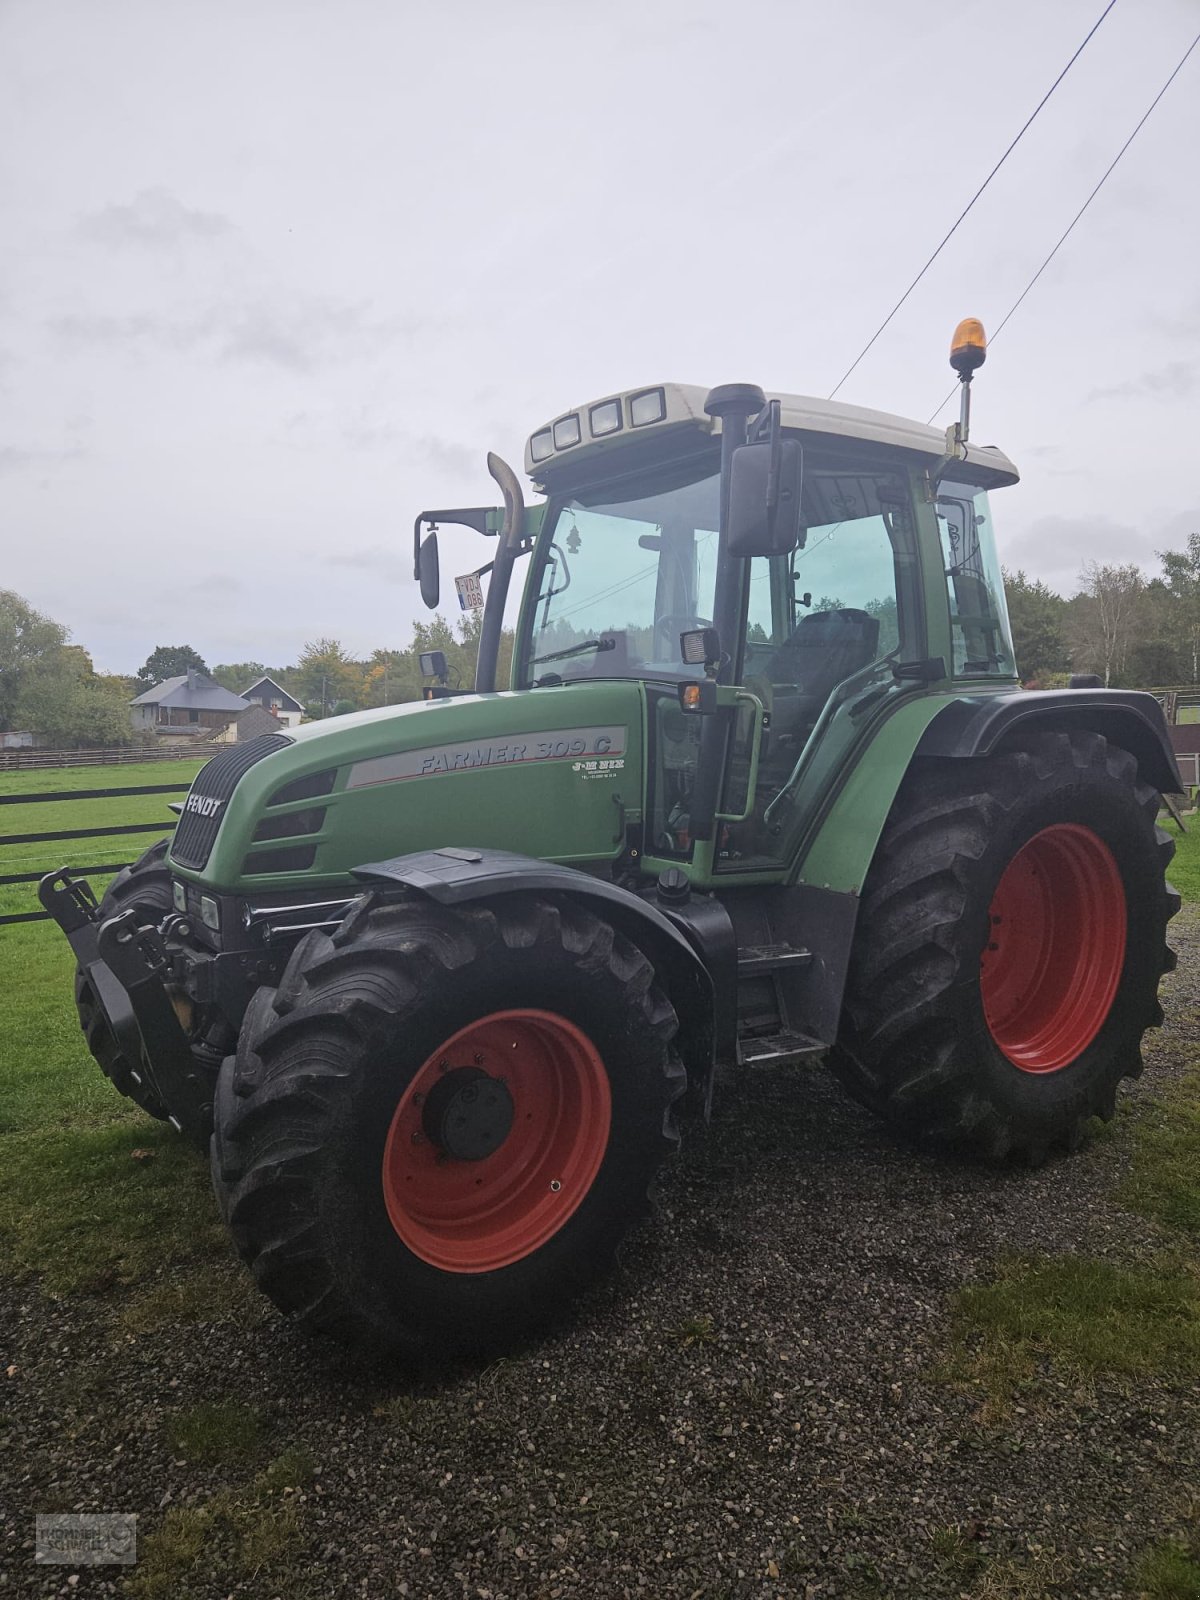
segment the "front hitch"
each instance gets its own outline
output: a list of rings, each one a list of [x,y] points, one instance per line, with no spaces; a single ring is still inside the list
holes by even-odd
[[[41,879],[38,892],[42,905],[61,928],[93,990],[106,1022],[127,1060],[140,1063],[149,1086],[168,1111],[169,1120],[176,1129],[205,1142],[211,1125],[211,1092],[197,1068],[188,1040],[165,987],[172,962],[161,932],[154,924],[140,922],[141,914],[134,906],[99,923],[97,902],[89,886],[63,869]],[[172,917],[168,923],[183,933],[183,919]]]

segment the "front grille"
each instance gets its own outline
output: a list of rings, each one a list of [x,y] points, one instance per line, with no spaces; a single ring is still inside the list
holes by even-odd
[[[282,734],[269,734],[231,748],[212,759],[197,776],[192,785],[173,838],[170,850],[171,858],[183,866],[199,870],[206,865],[229,799],[244,774],[260,760],[294,741]],[[219,802],[209,814],[190,808],[194,800]]]

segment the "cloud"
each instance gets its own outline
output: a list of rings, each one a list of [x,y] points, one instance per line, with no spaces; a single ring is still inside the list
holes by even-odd
[[[1195,364],[1191,362],[1175,361],[1111,387],[1094,390],[1087,397],[1087,403],[1107,399],[1125,399],[1146,397],[1172,400],[1187,398],[1196,389],[1197,377]]]
[[[175,317],[152,314],[73,313],[51,319],[47,325],[54,337],[69,344],[113,347],[134,353],[156,350],[178,353],[199,348],[220,362],[252,364],[302,373],[372,356],[383,348],[414,336],[418,326],[399,317],[376,319],[366,306],[320,297],[285,295],[237,304],[217,304],[195,314]]]
[[[236,232],[230,220],[221,214],[187,207],[165,188],[157,187],[140,191],[128,205],[112,204],[82,217],[78,227],[84,236],[102,244],[119,248],[130,246],[154,249],[174,246],[189,240],[210,240]]]
[[[80,445],[74,445],[63,449],[25,449],[9,446],[0,447],[0,473],[15,473],[82,458],[86,453]]]
[[[1002,551],[1005,566],[1011,571],[1024,570],[1031,577],[1040,578],[1063,595],[1071,595],[1078,590],[1078,574],[1084,563],[1093,559],[1103,564],[1153,564],[1153,553],[1146,538],[1138,535],[1136,528],[1101,516],[1069,516],[1053,515],[1036,519],[1020,532],[1006,539]]]
[[[460,441],[433,435],[416,435],[406,430],[402,425],[363,406],[342,429],[342,438],[357,450],[386,450],[454,479],[477,481],[486,467],[486,449],[482,446],[468,446]]]
[[[374,574],[388,581],[411,581],[412,563],[412,554],[396,547],[375,546],[332,552],[324,559],[331,565],[348,567]]]

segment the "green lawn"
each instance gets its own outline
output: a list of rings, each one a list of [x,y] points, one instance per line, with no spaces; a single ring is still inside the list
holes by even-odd
[[[174,826],[174,815],[167,809],[170,801],[181,797],[204,762],[193,758],[185,760],[0,773],[0,795],[68,792],[95,789],[173,784],[174,793],[86,800],[62,800],[0,806],[0,836],[161,821],[164,834]],[[138,857],[159,835],[150,833],[124,836],[116,835],[65,841],[0,845],[0,875],[48,871],[66,864],[90,866],[111,862],[118,865]],[[0,885],[0,914],[37,910],[36,884]],[[98,875],[90,880],[99,895],[108,879]],[[19,937],[19,928],[0,929],[0,939]]]
[[[1176,843],[1176,854],[1168,870],[1168,876],[1183,897],[1185,903],[1200,904],[1200,813],[1187,819],[1188,832],[1181,836],[1177,826],[1173,822],[1169,824],[1167,830]]]

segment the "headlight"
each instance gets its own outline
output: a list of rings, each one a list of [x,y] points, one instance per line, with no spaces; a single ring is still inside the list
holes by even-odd
[[[657,388],[631,397],[629,401],[629,409],[631,426],[640,427],[663,420],[665,416],[665,397],[663,389]]]
[[[182,881],[174,880],[172,886],[172,898],[176,910],[182,913],[187,911],[186,886]]]
[[[572,414],[555,422],[553,426],[553,442],[556,449],[564,449],[579,444],[581,440],[581,428],[579,414]]]
[[[544,429],[530,438],[530,451],[531,459],[535,462],[540,462],[549,458],[553,453],[554,448],[552,434],[550,429]]]
[[[590,430],[593,437],[600,437],[621,430],[621,404],[618,398],[591,407],[589,412]]]
[[[214,931],[220,931],[220,914],[218,902],[212,896],[204,895],[200,901],[201,918],[205,926]]]

